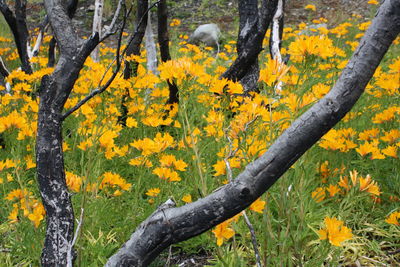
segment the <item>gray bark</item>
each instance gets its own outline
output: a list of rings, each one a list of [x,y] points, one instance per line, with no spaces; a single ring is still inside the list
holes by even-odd
[[[328,131],[346,115],[358,100],[390,45],[400,32],[400,0],[385,0],[349,62],[330,92],[295,121],[274,143],[261,157],[248,165],[245,169],[233,182],[223,186],[208,196],[178,208],[168,207],[158,210],[139,226],[130,238],[118,252],[109,259],[106,266],[147,266],[162,250],[175,243],[186,240],[202,233],[240,212],[247,207],[273,185],[293,164],[299,158]]]
[[[262,45],[265,34],[271,22],[277,6],[278,0],[262,0],[262,4],[257,16],[257,23],[249,23],[254,21],[249,19],[249,21],[242,29],[239,34],[238,43],[238,57],[229,68],[221,76],[221,78],[226,78],[233,81],[241,81],[248,73],[252,73],[248,79],[253,83],[255,78],[254,74],[258,65],[257,61],[259,53],[263,50]],[[251,5],[251,10],[253,10],[257,7],[254,7],[256,1],[252,0],[241,0],[239,3]],[[254,88],[254,85],[250,85],[250,81],[248,86],[244,87]],[[246,23],[246,19],[242,22]],[[253,11],[248,13],[253,13]]]
[[[10,9],[5,0],[0,0],[0,11],[3,15],[13,34],[17,49],[21,62],[21,68],[25,73],[30,74],[32,73],[32,69],[29,60],[28,45],[29,47],[29,35],[28,28],[26,22],[26,10],[27,0],[15,0],[14,9],[15,9],[14,14]]]
[[[147,52],[146,54],[147,60],[147,67],[152,73],[157,75],[158,74],[157,67],[157,54],[154,36],[152,26],[151,17],[151,13],[149,10],[148,15],[148,17],[147,24],[145,32],[145,48]]]
[[[246,49],[246,45],[250,46],[251,44],[247,42],[254,33],[251,29],[256,28],[259,20],[258,13],[258,0],[240,0],[238,3],[240,21],[239,26],[239,31],[237,41],[237,47],[238,55],[242,55]],[[258,57],[250,65],[248,70],[244,76],[240,81],[246,93],[253,91],[258,91],[259,67]]]
[[[43,77],[39,94],[40,102],[38,116],[38,126],[36,146],[36,158],[38,182],[43,204],[46,211],[46,235],[41,260],[42,266],[67,266],[67,255],[71,255],[74,224],[74,215],[69,193],[66,186],[62,145],[62,126],[61,113],[85,60],[98,42],[98,35],[91,36],[87,41],[78,37],[73,28],[71,20],[68,16],[66,9],[60,0],[46,0],[44,3],[55,38],[60,49],[60,57],[54,71],[51,75]]]
[[[103,10],[104,0],[96,0],[95,3],[95,9],[93,19],[92,34],[98,33],[101,39],[102,34],[101,29],[102,31],[102,24]],[[99,46],[97,46],[92,53],[91,56],[94,62],[99,62],[100,58],[99,53]]]

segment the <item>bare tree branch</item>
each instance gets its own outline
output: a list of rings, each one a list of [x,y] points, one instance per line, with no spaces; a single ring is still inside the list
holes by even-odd
[[[0,55],[0,73],[5,79],[8,75],[9,76],[10,73],[6,67]]]
[[[120,52],[122,41],[122,37],[123,31],[125,27],[127,18],[127,14],[126,16],[125,14],[122,26],[119,34],[115,60],[116,62],[116,67],[111,76],[104,85],[101,85],[103,78],[101,79],[99,83],[98,88],[94,90],[88,95],[83,99],[80,101],[73,107],[62,115],[61,120],[64,120],[70,115],[91,99],[98,94],[100,94],[106,90],[111,84],[115,78],[120,69],[121,63],[121,62],[120,58],[125,54],[126,50],[127,49],[124,50],[122,54],[120,54]],[[105,74],[109,71],[107,69],[103,76],[104,78]],[[126,12],[125,5],[126,4],[123,4],[125,12]],[[110,65],[114,63],[114,60]]]
[[[15,0],[14,10],[15,8],[15,15],[12,11],[7,4],[5,0],[0,0],[0,11],[3,15],[13,34],[17,49],[21,62],[21,68],[25,73],[32,74],[32,69],[29,60],[28,48],[29,44],[29,34],[26,22],[26,8],[27,0]]]
[[[265,154],[247,166],[243,172],[231,183],[226,185],[204,198],[177,208],[169,208],[157,211],[138,227],[131,237],[118,252],[109,259],[106,266],[146,266],[164,249],[171,245],[200,234],[240,212],[247,207],[267,190],[314,144],[349,112],[361,95],[390,45],[400,32],[400,0],[385,0],[379,10],[377,15],[368,29],[355,52],[334,86],[329,93],[296,120],[292,124],[272,145]]]

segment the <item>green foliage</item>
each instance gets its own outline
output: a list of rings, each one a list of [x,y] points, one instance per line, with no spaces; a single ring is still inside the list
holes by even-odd
[[[326,93],[333,84],[353,50],[351,40],[359,40],[361,21],[352,18],[349,25],[341,25],[318,37],[304,36],[303,42],[297,38],[302,26],[285,29],[283,54],[291,54],[288,70],[270,59],[266,51],[261,54],[260,94],[245,99],[240,95],[241,85],[217,79],[236,57],[235,41],[228,41],[217,58],[213,49],[186,45],[184,36],[179,36],[179,25],[172,29],[172,53],[174,60],[160,65],[160,76],[146,72],[144,52],[139,59],[138,76],[126,81],[119,76],[104,94],[91,100],[78,111],[66,119],[63,129],[67,183],[70,188],[77,220],[84,213],[75,248],[78,254],[77,266],[101,266],[128,238],[137,225],[145,219],[162,203],[171,198],[180,206],[205,196],[229,180],[225,159],[229,161],[234,178],[247,164],[260,156],[289,124]],[[400,176],[398,155],[399,137],[395,137],[395,130],[400,128],[399,90],[392,87],[399,86],[400,47],[398,39],[383,61],[380,69],[351,113],[286,172],[281,179],[246,212],[256,232],[262,263],[266,266],[310,266],[359,264],[399,264],[398,254],[387,253],[399,250],[400,227],[388,221],[389,215],[399,210]],[[0,250],[0,266],[38,266],[45,229],[44,215],[35,178],[34,156],[38,99],[29,95],[37,90],[41,77],[53,70],[45,68],[47,56],[43,52],[34,62],[35,75],[27,76],[16,69],[11,75],[13,95],[0,95],[0,131],[5,145],[0,150]],[[187,255],[212,254],[208,264],[212,266],[250,266],[256,264],[248,226],[240,215],[209,232],[173,246],[171,258],[183,251]],[[114,49],[102,46],[102,63],[97,64],[88,59],[66,106],[66,111],[97,85],[113,55]],[[352,231],[352,237],[336,247],[328,235],[328,240],[320,238],[326,218],[336,218]],[[168,96],[167,79],[174,79],[180,90],[180,106],[172,108],[164,105]],[[127,128],[118,124],[122,96],[128,94]],[[151,265],[163,266],[170,256],[167,251]],[[11,50],[3,52],[2,57],[12,64],[16,61]],[[366,154],[359,149],[368,142],[370,151]],[[276,92],[276,84],[283,82],[282,92]],[[366,131],[375,128],[378,132],[367,136]],[[386,149],[391,146],[397,147],[395,154]],[[11,41],[1,41],[3,47],[9,46]],[[332,187],[340,191],[333,195]],[[221,243],[216,245],[219,236]]]

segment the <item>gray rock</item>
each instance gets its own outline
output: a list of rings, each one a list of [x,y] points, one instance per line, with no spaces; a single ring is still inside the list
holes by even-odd
[[[191,35],[189,39],[189,43],[196,44],[204,43],[205,45],[213,47],[218,47],[221,34],[219,27],[215,24],[203,24],[198,27]]]
[[[318,29],[323,28],[328,28],[328,25],[324,23],[320,24],[312,24],[308,26],[299,33],[299,35],[307,35],[309,36],[314,35],[318,35],[320,34],[318,30]],[[318,31],[313,31],[316,30]]]

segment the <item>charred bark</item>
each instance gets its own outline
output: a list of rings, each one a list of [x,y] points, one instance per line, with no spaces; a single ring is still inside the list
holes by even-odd
[[[390,45],[400,32],[400,0],[386,0],[380,8],[370,27],[366,32],[358,47],[334,86],[328,94],[297,119],[274,143],[260,158],[249,164],[241,174],[232,182],[221,187],[208,196],[186,205],[176,208],[171,204],[154,213],[140,225],[120,250],[109,259],[106,266],[147,266],[162,250],[175,243],[189,239],[206,231],[238,213],[247,207],[267,190],[314,144],[349,112],[361,95]]]
[[[140,46],[144,37],[147,24],[148,14],[148,0],[137,0],[137,7],[136,22],[137,28],[135,32],[133,40],[129,43],[126,52],[126,56],[135,55],[140,55]],[[137,76],[137,69],[138,63],[135,61],[125,61],[124,78],[128,79],[133,76]]]
[[[53,37],[50,41],[48,51],[48,62],[47,66],[50,67],[54,67],[56,59],[56,48],[57,44],[55,38]],[[66,7],[68,17],[71,19],[73,18],[76,12],[78,6],[79,0],[70,0],[68,3],[68,5]],[[44,21],[42,24],[42,25],[46,25],[48,22],[48,16],[46,16]]]
[[[171,59],[169,48],[168,20],[168,16],[167,5],[166,0],[161,0],[158,5],[157,13],[158,17],[158,40],[160,48],[160,54],[162,62],[170,61]],[[175,81],[171,80],[166,80],[169,88],[169,96],[167,104],[179,103],[179,91]]]
[[[265,34],[271,22],[277,6],[278,0],[263,0],[261,8],[257,16],[257,23],[250,24],[251,20],[250,17],[248,27],[243,27],[239,34],[243,36],[239,46],[241,47],[241,51],[236,59],[226,72],[221,75],[221,78],[226,78],[233,81],[240,81],[246,76],[257,61],[258,56],[262,49],[262,45]],[[238,3],[241,5],[246,3],[250,5],[248,11],[244,11],[242,12],[252,14],[254,11],[254,0],[242,0]]]
[[[97,44],[99,39],[98,35],[91,36],[88,40],[82,40],[76,35],[65,7],[57,0],[45,0],[45,7],[57,42],[60,48],[60,57],[53,73],[49,76],[43,76],[39,93],[39,100],[38,125],[36,147],[36,158],[38,182],[43,204],[46,211],[46,235],[41,260],[42,266],[66,266],[73,254],[72,244],[74,224],[74,215],[69,193],[66,186],[62,145],[62,111],[85,60]]]
[[[15,0],[14,10],[15,8],[15,15],[7,4],[5,0],[0,0],[0,10],[3,15],[13,34],[19,57],[21,61],[21,68],[25,73],[30,74],[32,73],[32,69],[29,60],[28,48],[29,44],[29,34],[26,22],[26,8],[27,0]]]
[[[247,43],[247,42],[250,37],[254,33],[249,30],[255,28],[258,22],[258,0],[242,0],[238,2],[239,6],[239,19],[240,17],[239,26],[239,31],[237,41],[237,47],[238,55],[241,55],[245,50],[247,46],[251,45]],[[253,91],[258,92],[258,85],[257,87],[259,76],[259,67],[258,58],[256,58],[253,63],[249,66],[248,70],[244,76],[240,81],[246,93]]]
[[[133,38],[128,45],[126,51],[126,56],[135,55],[140,55],[140,46],[144,37],[146,29],[148,17],[148,0],[137,0],[136,24],[136,28],[133,34]],[[134,60],[130,61],[125,60],[125,67],[123,73],[125,79],[129,79],[132,77],[136,77],[137,75],[138,62]],[[121,115],[118,119],[118,121],[122,126],[126,126],[126,122],[128,111],[126,105],[129,96],[129,92],[127,89],[122,97],[121,104]]]

